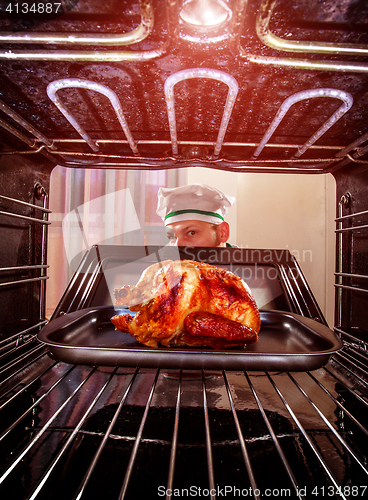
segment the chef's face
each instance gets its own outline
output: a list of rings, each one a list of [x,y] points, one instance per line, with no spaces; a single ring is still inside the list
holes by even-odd
[[[169,244],[175,246],[195,246],[212,247],[223,246],[229,237],[229,227],[226,222],[216,225],[204,221],[188,220],[172,223],[166,227],[166,232],[170,242]]]

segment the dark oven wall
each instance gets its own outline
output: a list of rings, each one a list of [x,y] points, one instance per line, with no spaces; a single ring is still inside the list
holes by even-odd
[[[0,159],[0,230],[1,234],[0,243],[0,342],[9,337],[19,332],[34,333],[33,325],[42,325],[45,316],[43,291],[45,286],[47,270],[46,256],[47,234],[48,200],[50,173],[53,166],[50,162],[43,161],[31,162],[26,156],[2,155]]]
[[[337,188],[337,245],[336,304],[335,323],[337,330],[346,342],[353,343],[363,356],[367,353],[368,333],[367,300],[368,261],[368,171],[367,166],[362,165],[354,168],[343,169],[336,174]]]

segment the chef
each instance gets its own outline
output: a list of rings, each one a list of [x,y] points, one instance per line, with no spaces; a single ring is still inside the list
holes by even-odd
[[[204,184],[194,184],[175,188],[160,188],[158,194],[158,201],[157,214],[163,219],[170,245],[187,246],[220,247],[233,246],[227,243],[230,233],[230,227],[224,218],[229,208],[235,203],[235,198],[228,196],[217,189]]]

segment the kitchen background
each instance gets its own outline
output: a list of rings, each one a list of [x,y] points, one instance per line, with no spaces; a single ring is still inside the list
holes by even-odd
[[[48,255],[49,270],[48,274],[46,315],[50,317],[75,269],[68,258],[68,245],[73,244],[81,247],[73,255],[81,256],[88,245],[97,243],[167,245],[162,220],[155,214],[159,186],[175,186],[194,183],[206,183],[236,197],[236,203],[229,211],[227,219],[232,229],[229,242],[243,248],[288,249],[295,255],[318,302],[329,325],[333,326],[335,251],[335,222],[336,191],[335,180],[331,174],[320,175],[298,174],[274,174],[267,176],[255,173],[235,173],[203,168],[191,168],[166,171],[112,171],[56,167],[51,175],[50,206],[53,212],[50,217],[52,224],[49,232]],[[96,201],[93,210],[99,212],[97,219],[83,213],[83,238],[75,238],[69,229],[67,238],[75,241],[63,241],[62,222],[69,213],[78,207],[90,210],[89,200],[103,200],[103,206]],[[129,204],[115,196],[111,205],[111,199],[104,196],[108,193],[123,193],[129,189],[140,226],[144,230],[130,232],[126,229],[133,214]],[[121,233],[121,237],[112,241],[106,236],[110,225],[115,225],[114,235]]]

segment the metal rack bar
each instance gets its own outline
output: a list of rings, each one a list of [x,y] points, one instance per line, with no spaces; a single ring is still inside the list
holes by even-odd
[[[342,216],[342,215],[336,218],[335,221],[335,222],[339,222],[345,220],[358,216],[364,215],[368,215],[368,210],[366,210],[364,211],[357,212],[350,214],[349,214]]]
[[[288,372],[288,376],[293,382],[316,412],[326,425],[331,431],[332,433],[338,440],[343,447],[351,456],[368,476],[368,469],[364,465],[356,454],[348,444],[335,429],[316,404],[312,400],[290,372]],[[365,430],[365,434],[367,432],[362,425],[361,428]]]
[[[10,394],[11,394],[1,406],[0,404],[0,411],[34,384],[37,380],[41,380],[43,376],[45,376],[47,372],[51,371],[59,362],[55,361],[39,375],[26,384],[25,384],[17,391],[15,393],[13,389],[3,396],[5,398]]]
[[[351,375],[358,381],[365,386],[367,386],[367,380],[362,377],[347,366],[338,359],[339,357],[343,358],[344,357],[340,354],[342,353],[337,353],[334,357],[334,362],[335,362],[341,367],[345,370]],[[351,364],[357,368],[359,368],[358,366],[352,363],[349,364]]]
[[[295,257],[294,264],[297,270],[298,276],[302,282],[305,288],[305,289],[309,291],[309,297],[311,300],[315,308],[319,313],[320,318],[323,319],[323,314],[313,294],[310,289],[308,282],[306,280],[304,275],[298,262]],[[310,317],[314,317],[313,316],[302,292],[299,286],[299,284],[297,280],[295,280],[296,285],[298,289],[300,295],[305,305],[307,311]]]
[[[167,485],[166,492],[166,500],[171,500],[172,496],[173,478],[174,480],[175,463],[177,454],[178,436],[179,422],[180,410],[182,387],[182,369],[180,369],[179,378],[178,388],[176,400],[175,415],[174,427],[172,441],[170,457],[170,461],[168,475]]]
[[[354,234],[354,231],[368,228],[368,224],[366,224],[344,228],[343,225],[344,221],[353,219],[354,217],[368,215],[368,210],[357,212],[351,214],[343,215],[343,208],[349,204],[351,194],[347,193],[342,196],[338,205],[338,216],[335,220],[337,227],[335,231],[337,238],[338,251],[337,258],[337,272],[335,272],[336,281],[334,285],[336,290],[337,298],[337,323],[335,329],[338,333],[346,338],[347,336],[354,341],[362,345],[364,351],[366,347],[366,344],[353,336],[349,334],[342,329],[343,303],[343,295],[344,291],[363,293],[368,293],[368,289],[355,286],[347,285],[343,283],[344,278],[359,279],[367,279],[368,276],[361,274],[349,272],[344,272],[343,265],[343,234],[350,233],[353,238]]]
[[[123,500],[126,494],[129,482],[137,454],[138,449],[142,436],[144,427],[146,422],[149,409],[153,395],[157,382],[160,370],[158,369],[156,373],[146,405],[144,413],[141,422],[134,444],[133,448],[128,465],[126,471],[122,487],[119,496],[119,500]]]
[[[368,140],[368,133],[366,133],[362,135],[357,139],[344,148],[339,152],[336,155],[336,157],[343,157],[349,153],[353,150],[357,149],[360,145],[362,143]]]
[[[47,229],[46,225],[42,225],[41,250],[41,278],[47,277],[46,276],[45,266],[47,261]],[[40,284],[39,305],[39,318],[44,318],[46,310],[46,285],[45,280],[42,280]],[[39,191],[43,196],[43,208],[44,210],[43,215],[43,219],[48,223],[48,213],[49,213],[47,208],[48,204],[48,195],[43,187],[39,186]]]
[[[40,219],[22,215],[9,212],[0,211],[0,215],[8,216],[17,218],[33,222],[35,222],[46,225],[50,225],[52,223],[51,222]]]
[[[134,372],[128,385],[123,393],[118,406],[102,440],[95,454],[80,486],[75,497],[75,500],[80,500],[90,479],[98,461],[114,426],[129,393],[140,368],[136,368],[135,372]]]
[[[367,367],[368,357],[368,352],[367,350],[357,349],[357,347],[347,342],[344,344],[345,352],[350,356],[352,351],[354,353],[355,361],[362,363],[365,369]]]
[[[10,107],[6,104],[0,100],[0,110],[2,111],[35,137],[40,141],[46,145],[51,148],[53,147],[52,141],[45,136],[34,127],[17,113]],[[19,138],[19,133],[15,135]],[[8,131],[11,131],[9,127]]]
[[[0,364],[2,360],[5,359],[14,353],[16,353],[19,349],[20,347],[23,348],[32,343],[35,341],[35,336],[32,336],[32,337],[26,340],[21,344],[20,344],[17,342],[15,347],[6,351],[4,354],[0,355]]]
[[[13,348],[18,347],[18,346],[22,340],[23,342],[23,337],[18,337],[11,341],[5,342],[0,348],[0,352],[3,353],[5,352],[6,354],[7,355],[12,352]]]
[[[63,299],[66,294],[68,290],[72,289],[75,285],[81,273],[86,261],[87,255],[87,251],[82,258],[71,280],[67,289],[64,293],[63,297]],[[59,311],[58,314],[70,312],[72,304],[75,300],[76,294],[73,294],[73,298],[71,302],[68,307],[67,311]],[[85,276],[86,272],[84,272],[84,274],[82,282],[85,278]],[[90,269],[92,265],[92,263],[91,262],[88,269]]]
[[[347,228],[342,228],[335,230],[336,233],[347,232],[361,229],[365,229],[368,228],[368,224],[365,225],[355,226],[354,226]]]
[[[21,200],[9,197],[2,195],[0,195],[0,198],[4,200],[13,202],[19,204],[35,209],[41,210],[43,212],[50,213],[53,211],[43,206],[41,206],[26,202],[25,202]]]
[[[35,278],[31,278],[9,282],[0,283],[0,287],[2,287],[18,285],[26,283],[42,281],[46,280],[50,277],[46,276],[40,276],[42,277]]]
[[[85,307],[87,302],[90,298],[93,287],[97,281],[101,276],[102,268],[103,263],[101,262],[99,252],[97,248],[98,262],[95,269],[96,270],[94,270],[90,279],[87,286],[85,288],[82,296],[80,300],[78,305],[78,309],[81,309]]]
[[[249,386],[256,401],[263,418],[277,451],[288,475],[298,497],[301,499],[306,498],[299,493],[301,489],[298,484],[289,464],[283,452],[277,437],[272,427],[256,391],[251,381],[247,372],[244,372]]]
[[[338,488],[339,486],[337,481],[327,465],[321,454],[318,450],[315,444],[313,444],[312,440],[305,429],[304,429],[296,415],[293,411],[287,400],[282,393],[268,372],[265,372],[269,380],[286,408],[305,439],[321,465],[323,469],[329,478],[334,487]],[[342,493],[341,498],[348,500]]]
[[[21,372],[30,367],[33,363],[38,361],[39,360],[43,357],[47,355],[47,351],[45,350],[38,356],[37,356],[24,364],[22,363],[21,367],[16,371],[0,382],[0,387],[11,380],[14,379],[15,376],[20,374]],[[33,354],[36,350],[36,349],[30,353],[28,354]],[[1,376],[2,372],[3,374],[5,370],[0,373]]]
[[[317,379],[311,372],[307,372],[308,374],[312,379],[328,396],[344,413],[362,432],[368,436],[368,431],[344,406],[344,405],[339,402],[324,385],[320,383]],[[368,402],[364,402],[367,407],[368,407]],[[357,395],[352,391],[353,394]],[[362,398],[360,398],[363,402]]]
[[[343,289],[359,292],[366,293],[368,293],[368,289],[365,289],[357,287],[340,284],[335,284],[334,286],[338,288]]]
[[[340,328],[334,326],[334,330],[344,338],[348,339],[349,341],[349,345],[363,350],[364,352],[368,352],[368,343],[362,340],[357,338],[353,335],[348,333]]]
[[[119,405],[106,423],[107,430],[102,432],[95,432],[83,431],[82,427],[93,410],[109,384],[114,383],[114,392],[116,391],[115,386],[120,376],[116,368],[106,375],[102,381],[94,385],[92,381],[82,390],[82,386],[93,373],[98,374],[92,370],[86,375],[82,373],[79,367],[69,367],[65,364],[65,369],[62,375],[64,381],[76,380],[78,386],[74,392],[74,397],[78,395],[82,396],[92,390],[88,404],[78,416],[75,423],[71,427],[62,423],[56,427],[52,427],[53,416],[49,419],[42,428],[32,428],[32,432],[37,433],[32,440],[15,459],[7,470],[3,471],[0,481],[4,481],[20,462],[21,457],[25,458],[34,444],[47,432],[62,432],[68,434],[60,444],[60,447],[50,460],[45,460],[45,468],[41,469],[40,476],[36,478],[36,483],[32,485],[32,490],[26,494],[28,499],[33,500],[42,495],[43,487],[52,481],[56,467],[67,455],[77,437],[82,433],[90,434],[97,438],[101,437],[101,441],[96,443],[91,457],[87,457],[86,472],[76,494],[73,491],[73,498],[80,500],[88,495],[87,487],[107,442],[109,438],[113,438],[112,431],[115,425],[128,396],[134,394],[134,385],[139,368],[136,369],[134,373],[124,374],[124,381],[123,388],[119,390],[121,396],[116,394],[114,398],[119,398]],[[299,488],[293,472],[295,467],[299,467],[299,464],[289,463],[282,449],[283,444],[281,438],[285,437],[299,440],[299,437],[304,437],[329,479],[324,484],[327,489],[331,481],[334,486],[334,491],[341,491],[345,495],[338,498],[346,498],[342,483],[333,483],[334,475],[324,461],[323,455],[325,451],[318,440],[318,435],[330,441],[329,445],[335,452],[338,460],[345,460],[346,452],[351,456],[349,451],[344,445],[337,447],[335,440],[337,431],[328,425],[327,419],[318,410],[316,414],[326,426],[326,430],[312,430],[312,434],[302,426],[285,399],[290,398],[289,394],[284,396],[276,385],[273,375],[262,372],[254,374],[255,378],[266,375],[271,382],[268,392],[263,385],[262,394],[258,394],[258,389],[253,383],[252,374],[245,372],[240,372],[236,375],[245,377],[247,384],[240,384],[243,388],[247,385],[259,410],[260,416],[269,430],[255,439],[266,440],[273,444],[275,450],[293,485],[296,498],[304,499],[303,488]],[[355,424],[367,435],[367,430],[357,420],[355,416],[346,410],[344,403],[342,403],[332,394],[328,384],[339,379],[332,374],[331,380],[325,380],[326,373],[331,374],[329,370],[323,371],[319,370],[315,372],[297,374],[300,379],[296,380],[294,375],[287,375],[308,402],[314,414],[315,404],[302,387],[306,387],[313,392],[313,388],[308,381],[312,377],[313,385],[320,387],[324,403],[331,405],[331,410],[335,407],[343,412]],[[254,458],[248,455],[245,441],[241,428],[236,409],[232,392],[237,387],[229,384],[227,372],[223,370],[221,381],[230,403],[229,416],[233,416],[239,439],[233,440],[233,445],[242,449],[244,461],[253,488],[247,488],[248,495],[257,499],[261,498],[262,484],[258,489],[254,480],[251,462]],[[261,396],[271,398],[273,406],[276,402],[274,389],[279,396],[280,408],[284,405],[288,411],[290,420],[296,424],[300,431],[287,434],[281,432],[279,436],[273,429],[272,422],[267,416],[267,412],[261,400]],[[142,437],[142,433],[151,405],[151,399],[156,392],[156,386],[159,370],[157,370],[154,383],[150,381],[147,390],[151,390],[148,399],[143,405],[145,414],[140,419],[140,424],[137,436],[116,436],[117,439],[122,439],[128,443],[135,442],[134,446],[137,450],[141,442],[146,442]],[[177,445],[177,433],[179,422],[179,414],[181,410],[181,394],[183,387],[180,382],[181,372],[179,382],[175,389],[177,393],[176,404],[169,407],[176,411],[176,419],[173,425],[173,437],[170,456],[175,458],[180,449]],[[50,382],[50,387],[45,387],[45,392],[39,396],[20,418],[24,418],[26,413],[29,415],[35,407],[52,396],[52,390],[58,391],[57,387],[63,387],[60,375],[58,373],[58,380]],[[204,374],[202,370],[202,379],[201,384],[203,392],[203,399],[199,401],[199,407],[205,412],[209,411],[206,392],[210,391],[209,382],[204,382]],[[60,416],[63,407],[71,409],[73,394],[59,403],[57,412]],[[124,465],[122,470],[126,470],[126,476],[130,474],[135,462],[136,450],[132,450],[128,468]],[[364,408],[368,408],[368,402],[349,389],[356,399],[364,404]],[[362,461],[352,460],[366,475],[366,468]],[[209,445],[213,447],[212,440],[216,434],[216,427],[210,429],[213,435],[209,436]],[[309,474],[317,464],[309,460],[307,467],[310,467]],[[170,482],[170,475],[173,477],[173,467],[172,472],[169,476],[167,484],[172,488],[173,482]],[[17,424],[13,423],[9,432],[14,429]],[[165,441],[165,446],[169,447],[171,442]],[[209,428],[209,422],[206,418],[206,428]],[[43,373],[45,373],[55,366],[54,364]],[[288,490],[289,494],[293,495],[293,490]],[[342,381],[343,387],[347,385]],[[244,404],[244,399],[239,403]],[[43,467],[41,462],[38,467]],[[11,390],[6,394],[12,394]],[[224,411],[222,404],[220,409]],[[149,469],[145,470],[149,475]],[[76,472],[72,469],[70,473]],[[323,460],[320,463],[319,457]],[[180,481],[177,487],[180,488]],[[128,487],[130,482],[128,477]],[[214,491],[218,491],[215,486]],[[147,440],[148,443],[153,440]],[[241,479],[243,485],[244,479]]]
[[[23,337],[21,336],[28,334],[33,330],[42,326],[48,321],[44,320],[31,327],[17,333],[0,341],[0,346],[1,348],[2,344],[6,344],[13,341],[15,339],[19,339]]]
[[[30,148],[34,148],[36,144],[36,139],[30,139],[22,133],[8,123],[4,120],[0,118],[0,126],[7,131],[17,138],[21,140],[23,143],[27,144]]]
[[[356,358],[345,351],[344,352],[338,351],[335,355],[336,359],[340,358],[340,359],[348,362],[350,366],[355,368],[359,373],[363,374],[365,378],[361,376],[359,376],[359,380],[366,384],[366,380],[368,380],[368,372],[366,368],[366,365],[362,364],[359,364],[359,362]],[[349,370],[356,376],[358,376],[356,374],[353,370]],[[346,366],[341,362],[340,364],[343,366]]]
[[[287,275],[287,272],[284,266],[280,265],[279,267],[281,276],[282,277],[282,281],[285,285],[289,293],[287,294],[292,300],[292,302],[294,306],[294,311],[298,313],[303,316],[305,315],[305,314],[298,299],[293,286],[292,287],[291,281]]]
[[[338,236],[337,241],[338,250],[337,255],[337,269],[340,274],[339,279],[339,284],[342,284],[342,278],[341,274],[343,271],[343,234],[341,231],[336,235]],[[343,291],[341,288],[337,289],[337,327],[340,328],[342,327],[342,307]],[[341,229],[343,224],[341,220],[343,213],[343,209],[344,205],[348,202],[348,196],[342,196],[339,202],[338,206],[338,210],[339,220],[337,229]]]
[[[45,472],[42,477],[32,494],[29,498],[29,500],[34,500],[38,495],[49,478],[52,472],[55,468],[78,434],[82,426],[85,422],[100,398],[107,387],[110,383],[114,376],[117,370],[116,367],[94,397],[92,401],[84,413],[66,441],[59,452],[52,462],[49,468]]]
[[[44,264],[46,265],[34,265],[20,266],[16,266],[10,267],[0,268],[0,272],[16,271],[29,270],[46,269],[50,267],[51,266]]]
[[[202,381],[203,403],[205,426],[206,449],[207,459],[207,468],[209,484],[210,496],[211,500],[216,500],[215,488],[216,486],[214,476],[213,459],[210,428],[208,407],[204,370],[202,370]]]
[[[63,376],[62,376],[38,399],[19,417],[1,434],[0,438],[0,442],[5,438],[20,421],[30,413],[31,413],[33,409],[41,403],[51,392],[53,390],[73,371],[75,367],[71,367],[70,369],[65,372]]]
[[[351,273],[347,273],[337,272],[336,271],[335,276],[340,276],[350,278],[368,279],[368,275],[357,274]]]
[[[260,500],[260,496],[256,493],[260,490],[258,490],[249,456],[247,449],[246,444],[241,428],[239,420],[232,395],[229,383],[225,371],[223,371],[223,376],[227,393],[229,400],[238,436],[245,465],[248,475],[253,493],[253,495],[256,500]]]
[[[4,481],[12,471],[23,459],[29,451],[33,446],[41,437],[47,430],[56,418],[75,396],[89,379],[92,375],[97,369],[95,366],[84,378],[71,394],[58,409],[46,423],[44,426],[35,436],[23,450],[15,459],[11,465],[3,474],[0,478],[0,484],[4,482]]]
[[[84,296],[86,295],[85,288],[89,287],[85,287],[85,283],[88,279],[88,275],[91,274],[89,281],[90,282],[95,280],[96,273],[94,271],[90,272],[93,266],[93,262],[91,262],[88,267],[88,268],[84,274],[84,275],[72,300],[66,312],[67,313],[69,313],[81,290],[84,290],[83,295]],[[82,303],[81,305],[81,300],[77,306],[76,310],[80,310]]]
[[[332,372],[328,367],[324,367],[324,370],[340,384],[352,395],[361,403],[367,407],[368,410],[368,401],[363,398],[343,381],[340,377],[338,377],[336,373]]]
[[[3,366],[2,367],[0,371],[0,375],[1,375],[6,371],[14,367],[19,363],[22,363],[22,366],[20,370],[21,372],[24,367],[24,364],[23,364],[26,358],[32,355],[36,352],[41,350],[45,348],[44,347],[43,345],[37,345],[35,348],[25,353],[14,360]],[[1,382],[2,383],[5,381]]]

